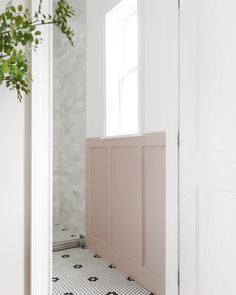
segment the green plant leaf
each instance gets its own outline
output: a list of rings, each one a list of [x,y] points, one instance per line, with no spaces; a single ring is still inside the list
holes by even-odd
[[[1,67],[1,72],[4,74],[9,72],[9,68],[7,63],[3,63]]]
[[[23,6],[22,5],[18,5],[18,10],[20,13],[23,9]]]
[[[36,49],[42,40],[40,37],[41,33],[39,26],[53,24],[64,34],[73,46],[73,38],[74,34],[72,29],[69,24],[69,20],[75,13],[72,7],[68,4],[66,0],[58,0],[54,15],[47,15],[42,13],[42,4],[43,0],[39,0],[38,10],[31,16],[29,9],[25,9],[21,4],[15,7],[14,5],[8,4],[4,12],[0,14],[0,85],[4,84],[8,88],[17,92],[18,99],[21,101],[24,94],[30,94],[30,86],[31,78],[29,62],[25,50],[31,46]]]

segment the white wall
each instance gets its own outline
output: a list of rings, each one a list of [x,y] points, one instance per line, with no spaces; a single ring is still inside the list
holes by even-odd
[[[29,171],[29,145],[26,139],[29,139],[29,131],[28,127],[29,119],[29,104],[25,98],[23,103],[18,103],[15,92],[10,92],[0,85],[0,201],[1,199],[0,212],[1,235],[0,244],[0,261],[1,265],[0,272],[0,294],[7,294],[28,295],[28,282],[29,270],[28,266],[29,260]],[[0,10],[2,11],[8,0],[2,0]]]
[[[168,18],[170,5],[171,1],[158,0],[149,0],[147,1],[140,1],[140,18],[141,24],[140,26],[142,38],[141,52],[142,58],[141,62],[142,80],[142,101],[143,123],[143,133],[166,131],[166,101],[169,94],[169,79],[171,63],[171,57],[173,53],[172,41],[169,37],[170,21]],[[87,46],[87,138],[104,136],[104,112],[105,86],[105,58],[104,54],[105,38],[105,14],[116,4],[121,0],[87,0],[87,29],[88,33]]]

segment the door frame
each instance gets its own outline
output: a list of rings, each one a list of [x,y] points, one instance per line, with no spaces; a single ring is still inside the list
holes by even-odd
[[[43,42],[37,51],[32,53],[32,75],[34,79],[32,86],[32,121],[31,142],[32,146],[31,165],[31,251],[31,280],[30,295],[52,295],[52,233],[53,207],[52,202],[53,198],[52,189],[52,155],[53,127],[52,117],[53,105],[53,78],[52,74],[53,56],[53,31],[51,26],[47,26],[42,29]],[[172,8],[171,15],[174,20],[176,26],[172,31],[173,35],[168,37],[172,38],[173,46],[176,50],[170,63],[172,68],[172,80],[173,84],[168,95],[167,100],[168,118],[173,118],[167,123],[166,138],[166,295],[179,295],[178,283],[179,267],[179,210],[178,189],[179,185],[178,174],[179,176],[178,168],[179,162],[178,157],[179,93],[179,10],[177,0],[169,0]],[[53,5],[52,0],[43,1],[43,9],[45,14],[51,14]],[[38,0],[30,0],[32,10],[35,11],[38,5]]]
[[[52,61],[53,61],[52,48],[53,35],[52,26],[42,26],[42,35],[43,41],[36,52],[32,50],[31,58],[33,82],[32,83],[32,107],[31,114],[32,118],[31,135],[31,147],[32,145],[31,156],[31,274],[30,295],[52,295],[52,227],[52,139],[53,135],[52,128],[52,96],[53,92]],[[47,15],[52,13],[52,0],[43,1],[43,12]],[[37,11],[39,0],[30,0],[31,7],[32,11]]]
[[[171,40],[174,53],[172,54],[168,64],[169,68],[171,82],[171,86],[167,96],[167,115],[166,138],[166,295],[180,295],[179,280],[179,114],[180,91],[179,87],[180,77],[180,42],[179,44],[180,36],[180,0],[169,0],[170,8],[170,18],[172,19],[174,26],[170,31],[168,36]],[[167,119],[171,117],[171,121]]]

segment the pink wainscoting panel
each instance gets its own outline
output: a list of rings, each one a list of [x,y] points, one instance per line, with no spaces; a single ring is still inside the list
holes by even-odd
[[[90,180],[89,178],[90,186],[90,235],[99,240],[105,243],[108,243],[109,237],[109,228],[108,226],[109,222],[108,215],[109,209],[107,179],[108,181],[108,165],[107,148],[91,148],[89,152],[90,154],[90,165],[89,169],[90,173]]]
[[[140,255],[141,254],[140,249],[140,204],[141,199],[140,196],[139,184],[141,180],[139,174],[138,164],[139,162],[138,147],[120,147],[112,148],[111,156],[112,162],[111,161],[112,177],[112,192],[111,196],[112,204],[111,210],[112,210],[111,218],[112,226],[111,228],[112,248],[126,255],[137,263],[139,263]]]
[[[105,258],[154,293],[160,295],[165,295],[165,133],[154,133],[139,137],[108,139],[88,139],[87,144],[87,226],[86,239],[88,248]]]
[[[156,196],[165,196],[165,172],[165,150],[161,147],[154,146],[150,147],[143,147],[143,266],[152,272],[165,278],[165,198]]]

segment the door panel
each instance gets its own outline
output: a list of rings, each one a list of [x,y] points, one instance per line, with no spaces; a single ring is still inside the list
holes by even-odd
[[[198,111],[198,122],[197,127],[199,136],[198,143],[200,149],[213,151],[232,150],[236,148],[236,138],[229,132],[236,123],[235,109],[236,107],[236,85],[235,81],[236,71],[236,44],[234,36],[236,31],[235,26],[236,24],[234,11],[236,6],[235,1],[229,0],[197,0],[196,5],[196,32],[195,36],[196,40],[196,59],[197,63],[196,70],[197,103]]]
[[[236,264],[236,257],[235,253],[236,245],[235,233],[236,215],[236,192],[210,189],[198,189],[196,197],[196,254],[197,262],[196,266],[197,272],[197,290],[198,294],[236,294],[235,274]]]
[[[232,295],[236,293],[235,273],[236,261],[235,247],[236,243],[235,227],[236,191],[236,135],[235,131],[236,121],[236,41],[236,20],[235,16],[236,2],[231,0],[182,0],[180,12],[180,285],[181,295]]]

